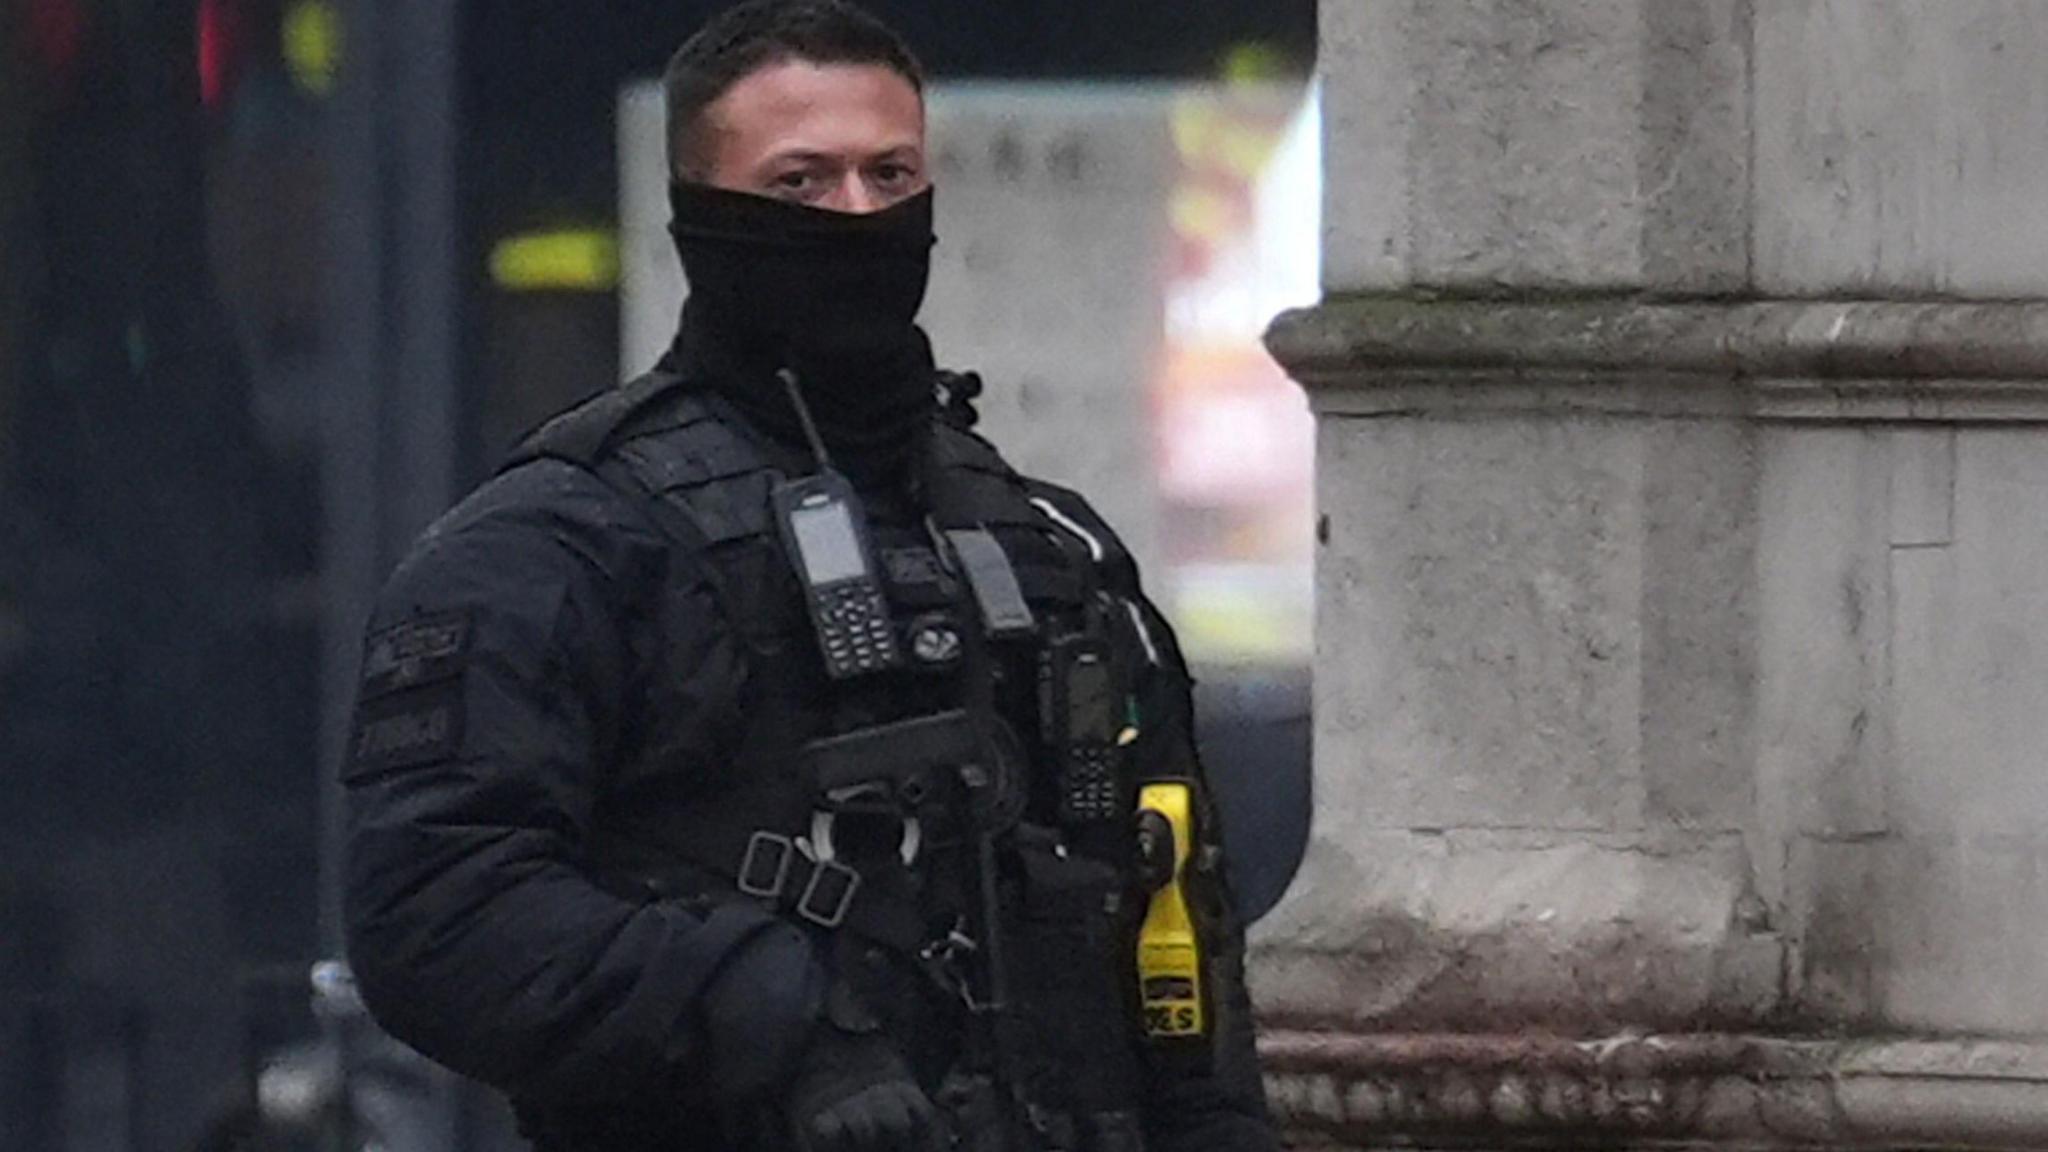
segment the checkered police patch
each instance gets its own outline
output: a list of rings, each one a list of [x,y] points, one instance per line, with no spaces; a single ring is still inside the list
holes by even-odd
[[[470,641],[470,622],[467,613],[446,613],[409,620],[372,635],[366,646],[363,662],[359,699],[369,700],[413,687],[448,679],[460,673]]]

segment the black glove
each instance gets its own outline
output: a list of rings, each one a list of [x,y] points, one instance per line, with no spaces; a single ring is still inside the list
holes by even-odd
[[[728,959],[704,994],[702,1017],[704,1040],[703,1066],[708,1070],[707,1084],[714,1099],[729,1104],[765,1100],[773,1088],[787,1082],[822,1012],[826,978],[803,932],[788,924],[771,923]],[[766,917],[752,907],[732,905],[712,915]]]
[[[946,1148],[944,1126],[933,1105],[890,1043],[878,1033],[849,1033],[829,1024],[822,1026],[802,1059],[786,1111],[796,1145],[805,1152],[904,1152]]]

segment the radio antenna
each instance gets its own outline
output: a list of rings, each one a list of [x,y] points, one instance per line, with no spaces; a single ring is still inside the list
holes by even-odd
[[[785,367],[778,370],[777,374],[799,419],[803,432],[820,470],[827,472],[834,471],[830,454],[816,425],[808,405],[803,396],[797,375],[791,368]]]

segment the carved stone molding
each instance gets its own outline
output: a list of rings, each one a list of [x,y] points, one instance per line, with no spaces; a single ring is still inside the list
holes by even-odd
[[[1595,1040],[1523,1035],[1369,1035],[1269,1030],[1262,1039],[1269,1099],[1296,1146],[1565,1148],[1633,1146],[1679,1142],[1749,1148],[1847,1148],[1917,1146],[2005,1149],[2048,1147],[2048,1047],[2004,1042],[1787,1039],[1723,1034],[1627,1035]]]
[[[1576,409],[1617,414],[1721,416],[1790,421],[2048,422],[2048,302],[1977,303],[1880,301],[1650,302],[1619,297],[1541,301],[1388,297],[1342,298],[1280,316],[1268,332],[1267,345],[1322,411],[1346,415]]]

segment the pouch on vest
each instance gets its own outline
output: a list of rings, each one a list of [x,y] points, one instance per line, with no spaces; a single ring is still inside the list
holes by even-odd
[[[1137,1011],[1129,961],[1132,917],[1127,879],[1111,864],[1066,852],[1049,837],[1025,835],[1015,842],[1016,891],[1005,918],[1012,999],[1031,1010],[1016,1013],[1009,1026],[1022,1052],[1027,1098],[1051,1109],[1080,1116],[1131,1108],[1138,1096],[1139,1080],[1135,1025]]]

